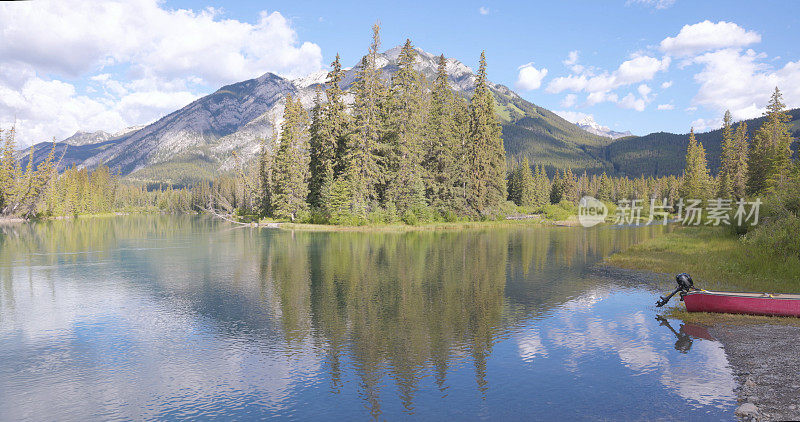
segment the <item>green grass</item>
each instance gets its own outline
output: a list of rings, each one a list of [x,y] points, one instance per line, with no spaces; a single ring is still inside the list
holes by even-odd
[[[800,292],[800,258],[778,256],[771,251],[759,249],[743,242],[726,228],[695,227],[677,226],[673,232],[641,243],[608,258],[607,263],[618,267],[673,274],[684,272],[691,274],[697,286],[708,289],[718,288],[773,292],[778,293],[793,293]]]

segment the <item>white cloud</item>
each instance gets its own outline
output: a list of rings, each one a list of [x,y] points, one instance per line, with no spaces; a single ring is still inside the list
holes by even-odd
[[[638,4],[654,8],[657,9],[665,9],[671,7],[675,2],[675,0],[628,0],[625,5]]]
[[[705,119],[701,118],[694,120],[691,124],[691,128],[696,132],[700,132],[717,129],[722,126],[722,118],[710,119]]]
[[[543,79],[549,71],[545,68],[538,69],[533,66],[533,63],[529,63],[518,67],[519,71],[516,86],[521,89],[530,90],[538,89],[541,85]]]
[[[672,110],[674,109],[674,105],[672,104],[660,104],[657,106],[657,110],[663,111],[664,110]]]
[[[546,90],[551,93],[559,93],[566,90],[578,92],[583,91],[591,93],[605,93],[623,86],[650,80],[660,71],[664,71],[668,68],[671,61],[668,56],[660,60],[649,56],[637,56],[621,63],[617,70],[611,73],[605,72],[595,76],[584,74],[574,74],[564,77],[555,78],[549,83]]]
[[[642,84],[638,86],[637,90],[642,97],[644,98],[648,98],[648,96],[652,91],[652,90],[649,86],[645,84]]]
[[[637,111],[644,111],[646,104],[645,99],[641,98],[636,98],[632,93],[628,93],[627,95],[622,98],[619,102],[619,106],[625,108],[633,109]]]
[[[578,60],[579,53],[577,50],[573,50],[568,53],[568,57],[562,62],[567,66],[571,66],[576,64]]]
[[[677,56],[691,56],[702,52],[724,48],[737,47],[743,47],[761,41],[761,36],[753,31],[748,31],[732,22],[721,21],[716,23],[707,20],[696,24],[683,26],[676,37],[668,37],[661,41],[660,48],[665,53]]]
[[[567,94],[564,98],[560,103],[562,107],[569,108],[576,104],[577,100],[577,95],[575,94]]]
[[[616,93],[605,91],[594,92],[590,93],[587,97],[587,105],[591,106],[603,102],[614,102],[614,103],[618,101],[618,96]]]
[[[673,81],[666,81],[661,84],[661,88],[664,89],[670,88],[673,84]]]
[[[578,64],[579,57],[579,53],[577,50],[569,51],[567,58],[561,62],[570,69],[574,73],[579,74],[584,72],[588,70],[582,65]]]
[[[782,90],[785,102],[789,108],[800,106],[800,61],[788,62],[781,68],[775,69],[763,62],[766,56],[750,50],[725,49],[707,53],[695,58],[694,62],[702,66],[702,70],[693,77],[701,85],[692,102],[709,107],[720,115],[728,108],[735,119],[745,119],[759,116],[765,110],[765,106],[776,85]]]
[[[593,119],[593,115],[581,112],[572,111],[564,110],[556,110],[552,111],[564,119],[572,123],[576,123],[582,120],[584,120],[587,116]]]
[[[487,7],[483,6],[482,6],[480,7],[479,8],[479,13],[482,15],[488,15],[490,11],[489,10]]]
[[[114,131],[128,125],[145,123],[222,85],[256,77],[268,71],[290,77],[302,75],[322,68],[321,50],[315,43],[299,42],[291,23],[278,12],[261,12],[255,24],[222,17],[218,9],[208,8],[201,11],[168,9],[157,0],[132,0],[103,2],[47,1],[8,3],[0,5],[0,87],[0,125],[7,125],[18,115],[19,140],[25,143],[69,136],[77,129]]]

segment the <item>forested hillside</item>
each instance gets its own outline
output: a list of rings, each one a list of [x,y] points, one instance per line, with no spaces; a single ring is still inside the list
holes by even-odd
[[[689,134],[678,134],[663,132],[658,132],[639,137],[628,137],[619,139],[605,147],[603,156],[614,165],[613,175],[636,177],[641,175],[652,176],[680,175],[686,163],[684,158],[689,140]],[[721,128],[708,132],[695,134],[697,141],[702,143],[707,152],[709,168],[713,175],[717,173],[720,163],[723,136]],[[793,109],[786,112],[790,117],[791,131],[796,139],[800,134],[800,109]],[[748,131],[748,137],[752,138],[754,133],[764,122],[765,116],[753,119],[746,120]]]

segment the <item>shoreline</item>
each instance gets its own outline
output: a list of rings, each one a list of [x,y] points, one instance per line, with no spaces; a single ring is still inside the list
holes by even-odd
[[[534,226],[578,228],[582,227],[576,218],[564,220],[551,220],[540,214],[520,215],[509,216],[501,220],[438,222],[427,222],[411,225],[402,222],[358,225],[358,226],[307,223],[295,223],[287,221],[275,221],[271,220],[246,222],[209,214],[197,213],[184,213],[188,215],[206,216],[244,227],[319,232],[398,232],[421,231],[446,231],[500,228]],[[28,219],[13,217],[0,217],[0,226],[7,226],[46,221],[55,221],[115,217],[133,215],[161,215],[166,213],[140,212],[109,212],[111,213],[52,216]]]
[[[692,326],[699,326],[708,331],[712,339],[721,344],[733,373],[736,384],[735,391],[737,402],[733,417],[743,420],[800,420],[800,362],[797,358],[796,346],[800,341],[800,318],[700,313],[688,313],[680,303],[671,302],[672,306],[654,314]],[[619,280],[623,286],[630,283],[650,285],[657,289],[672,278],[670,274],[620,267],[605,262],[598,265],[592,270]]]

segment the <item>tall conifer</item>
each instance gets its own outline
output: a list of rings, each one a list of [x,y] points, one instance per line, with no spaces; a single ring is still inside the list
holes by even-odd
[[[309,137],[307,125],[307,115],[299,100],[295,102],[291,95],[287,95],[284,113],[284,120],[281,132],[280,143],[275,159],[275,170],[273,174],[274,186],[273,208],[275,217],[288,218],[294,221],[300,214],[308,210],[307,199],[308,195],[309,169]]]
[[[753,195],[763,192],[765,189],[776,186],[781,180],[787,176],[790,167],[792,154],[791,145],[794,141],[791,135],[789,123],[790,116],[784,111],[785,107],[780,90],[776,87],[767,106],[765,114],[766,119],[754,135],[749,155],[748,192]]]
[[[469,160],[468,164],[470,173],[467,189],[467,202],[474,212],[480,215],[492,215],[498,211],[501,203],[506,197],[506,173],[505,152],[499,122],[495,112],[495,105],[493,96],[488,86],[485,53],[482,51],[476,80],[475,91],[470,103],[470,117]]]
[[[414,68],[417,53],[410,42],[407,38],[398,58],[398,69],[392,78],[389,119],[387,166],[391,178],[388,182],[385,201],[394,204],[401,215],[424,205],[425,198],[421,164],[422,158],[422,140],[425,121],[422,76]]]
[[[712,181],[707,164],[705,149],[703,148],[702,143],[697,142],[692,128],[690,132],[689,144],[687,148],[686,161],[686,165],[683,177],[683,181],[682,196],[688,199],[707,199],[710,195],[712,185]]]
[[[385,149],[382,144],[384,132],[385,106],[387,91],[377,68],[378,51],[380,47],[380,27],[377,22],[373,27],[373,39],[367,55],[362,58],[353,89],[355,96],[353,107],[354,121],[354,129],[348,140],[346,158],[346,175],[353,202],[352,211],[363,216],[379,201],[379,189],[384,180],[384,161]]]

